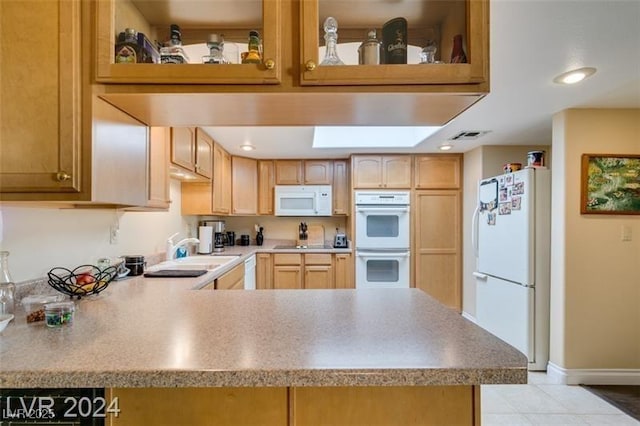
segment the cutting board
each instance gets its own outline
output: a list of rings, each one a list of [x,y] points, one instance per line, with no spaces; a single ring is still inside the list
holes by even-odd
[[[308,238],[306,244],[309,246],[313,246],[324,245],[325,239],[324,226],[311,224],[308,227]]]
[[[148,272],[144,273],[144,277],[157,278],[169,277],[176,278],[183,278],[197,277],[205,274],[208,270],[157,270],[159,271]]]

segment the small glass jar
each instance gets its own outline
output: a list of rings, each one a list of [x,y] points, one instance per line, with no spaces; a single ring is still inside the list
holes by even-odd
[[[7,251],[0,251],[0,314],[14,314],[15,296],[15,292],[16,288],[9,272],[8,262],[9,252]]]
[[[60,302],[56,303],[50,303],[45,305],[45,322],[48,327],[57,328],[70,325],[73,323],[75,308],[74,302]]]

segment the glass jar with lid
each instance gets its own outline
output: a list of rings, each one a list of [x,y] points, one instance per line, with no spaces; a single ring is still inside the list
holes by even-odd
[[[0,251],[0,314],[13,314],[15,305],[15,285],[9,272],[8,262],[9,252],[7,251]]]

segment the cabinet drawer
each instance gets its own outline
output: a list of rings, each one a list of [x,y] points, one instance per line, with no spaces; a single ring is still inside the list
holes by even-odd
[[[332,261],[332,254],[328,253],[323,253],[319,254],[305,254],[305,265],[331,265]]]
[[[300,265],[302,259],[301,254],[293,253],[282,253],[278,254],[274,254],[273,259],[274,265]]]

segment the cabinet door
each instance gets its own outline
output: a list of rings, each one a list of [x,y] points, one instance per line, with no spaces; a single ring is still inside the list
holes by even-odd
[[[218,214],[230,214],[231,210],[231,157],[217,142],[214,146],[214,173],[212,189],[213,193],[212,198],[212,212]]]
[[[303,164],[302,160],[275,160],[276,178],[276,185],[299,185],[303,184]]]
[[[461,310],[461,196],[458,190],[447,190],[437,191],[417,191],[415,199],[415,207],[412,212],[414,216],[415,242],[415,285],[442,303],[454,309]]]
[[[106,83],[214,84],[280,84],[283,65],[282,59],[282,34],[283,28],[281,8],[281,0],[272,0],[247,3],[227,1],[166,2],[133,1],[105,0],[95,2],[96,24],[96,81]],[[215,65],[204,64],[200,52],[190,55],[188,64],[163,64],[149,63],[121,64],[115,63],[115,42],[119,33],[126,28],[133,28],[145,34],[150,41],[156,39],[163,42],[169,39],[169,23],[180,24],[183,45],[201,44],[200,48],[207,52],[206,41],[210,33],[224,33],[225,43],[225,57],[232,63]],[[249,30],[257,30],[262,38],[263,61],[259,64],[240,64],[240,53],[233,43],[247,43]]]
[[[270,160],[258,160],[258,214],[271,215],[274,213],[274,191],[275,179],[274,162]]]
[[[357,189],[376,188],[382,187],[382,158],[379,156],[352,156],[353,187]]]
[[[232,213],[239,215],[257,215],[258,187],[257,160],[241,157],[232,156]]]
[[[241,263],[217,279],[216,280],[216,289],[219,290],[244,289],[244,263]]]
[[[365,14],[357,1],[351,3],[316,0],[302,0],[300,4],[301,10],[300,38],[301,52],[301,85],[386,85],[390,84],[429,85],[477,84],[488,83],[489,43],[488,35],[489,0],[448,1],[436,2],[426,0],[394,3],[392,15],[406,17],[408,21],[407,38],[407,64],[358,65],[358,47],[369,28],[378,28],[390,18],[389,5],[384,2],[367,2]],[[324,35],[323,20],[329,16],[337,17],[339,41],[342,45],[337,54],[346,66],[321,66],[322,57],[318,48],[326,43],[319,42]],[[469,63],[449,64],[453,37],[457,34],[462,34]],[[430,39],[436,43],[438,64],[419,64],[421,48],[425,46]],[[379,31],[377,39],[382,40],[382,35]]]
[[[189,127],[171,127],[171,162],[176,165],[181,167],[189,171],[194,172],[195,170],[196,157],[195,144],[195,128]]]
[[[304,289],[330,289],[335,288],[333,267],[330,265],[305,265],[305,270]]]
[[[213,184],[210,182],[181,182],[181,215],[204,215],[213,214],[212,208],[213,204],[212,199],[212,188]]]
[[[17,193],[76,194],[82,190],[90,194],[90,180],[81,176],[81,149],[82,139],[80,45],[81,2],[40,0],[32,1],[2,1],[0,7],[0,36],[2,51],[0,66],[0,192],[7,193]],[[86,151],[84,161],[91,163],[90,151]],[[35,199],[26,194],[19,194],[20,199]]]
[[[335,288],[355,288],[354,284],[353,269],[353,262],[351,254],[345,253],[335,253]]]
[[[421,155],[415,157],[415,180],[414,184],[416,189],[455,189],[460,188],[461,176],[461,167],[462,159],[461,155]]]
[[[275,265],[273,268],[273,289],[303,289],[302,276],[302,266],[288,265]]]
[[[205,133],[200,129],[196,129],[196,146],[195,151],[196,155],[195,168],[195,172],[199,175],[206,178],[211,179],[213,174],[213,140]]]
[[[170,128],[166,127],[150,127],[149,155],[149,194],[148,207],[168,208],[170,203],[169,188],[169,157],[170,135]]]
[[[272,280],[273,276],[273,267],[272,258],[269,253],[256,253],[256,289],[273,289],[273,284]]]
[[[331,185],[333,181],[333,161],[329,160],[304,160],[304,183],[310,185]]]
[[[333,184],[332,188],[333,196],[333,215],[349,215],[350,207],[350,189],[348,169],[348,160],[334,160]]]
[[[382,158],[383,188],[390,188],[407,189],[411,188],[412,166],[411,156],[385,156]]]

